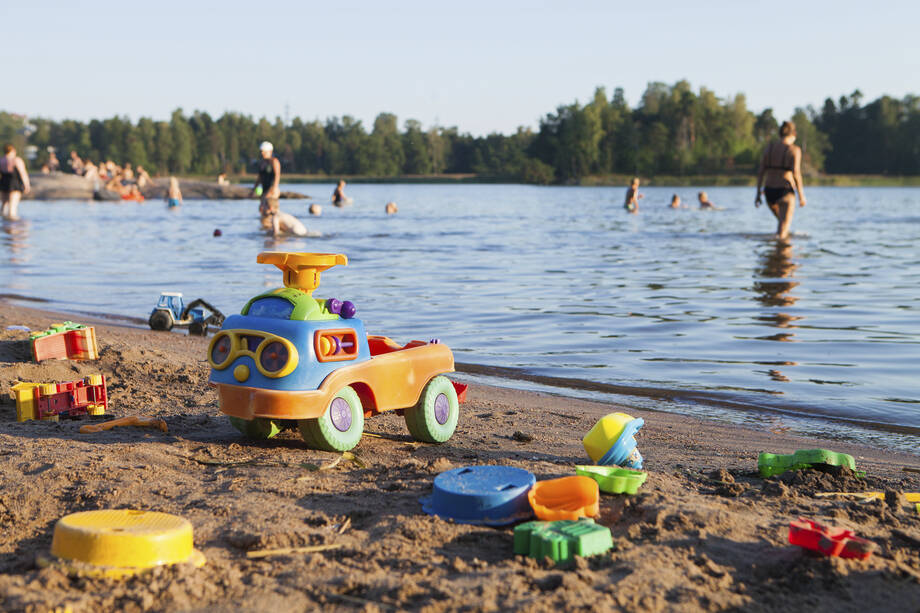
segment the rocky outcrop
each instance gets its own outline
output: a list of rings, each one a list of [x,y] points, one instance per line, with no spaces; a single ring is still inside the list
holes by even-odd
[[[104,189],[94,190],[94,183],[76,175],[59,173],[51,175],[37,174],[31,175],[32,190],[25,199],[42,200],[70,199],[81,200],[120,200],[118,194]],[[250,186],[232,185],[219,185],[214,182],[180,179],[180,188],[184,200],[206,199],[211,200],[237,200],[250,198]],[[156,179],[142,190],[146,199],[164,199],[168,186],[168,178]],[[308,199],[309,196],[295,192],[282,192],[280,197],[286,199]]]

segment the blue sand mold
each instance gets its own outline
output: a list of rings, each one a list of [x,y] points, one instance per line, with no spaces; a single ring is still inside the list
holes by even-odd
[[[535,476],[528,471],[519,468],[504,466],[473,466],[454,469],[440,474],[434,479],[433,494],[420,500],[426,513],[457,522],[471,524],[504,525],[532,517],[532,511],[526,494],[536,482]]]

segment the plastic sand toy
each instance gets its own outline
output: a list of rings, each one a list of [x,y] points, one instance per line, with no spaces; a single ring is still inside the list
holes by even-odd
[[[230,315],[208,345],[208,360],[212,368],[209,382],[217,388],[220,410],[230,416],[233,427],[253,438],[271,438],[286,427],[297,428],[308,447],[332,451],[346,451],[356,446],[362,437],[365,418],[387,411],[402,410],[408,430],[416,440],[442,444],[452,436],[459,420],[459,401],[456,386],[443,375],[455,370],[452,350],[437,341],[412,341],[402,346],[384,336],[368,336],[361,320],[356,317],[357,307],[349,300],[314,298],[312,294],[319,285],[322,271],[348,263],[343,254],[262,252],[256,261],[274,265],[282,271],[285,287],[258,294],[247,302],[239,315]]]
[[[817,497],[829,497],[833,496],[852,497],[865,500],[872,499],[884,501],[886,498],[885,492],[822,492],[814,494]],[[903,493],[904,500],[909,503],[920,503],[920,492]]]
[[[614,466],[593,466],[577,465],[575,474],[590,478],[596,481],[601,492],[612,494],[627,494],[634,495],[642,484],[646,481],[648,473]]]
[[[567,520],[576,520],[580,518],[597,516],[599,512],[599,487],[597,482],[590,478],[582,476],[572,476],[551,480],[537,482],[528,493],[528,498],[535,514],[539,519],[548,521]]]
[[[168,432],[168,426],[164,420],[150,416],[127,416],[96,424],[87,424],[80,427],[79,433],[94,433],[109,430],[117,427],[126,426],[149,427],[156,428],[164,432]]]
[[[103,415],[107,408],[107,397],[106,382],[103,374],[88,375],[81,380],[57,383],[41,383],[19,382],[11,386],[10,395],[16,401],[17,421],[39,420],[58,421],[60,416],[77,417],[83,415]]]
[[[527,494],[536,481],[533,474],[523,469],[505,466],[474,466],[455,469],[439,474],[434,480],[432,496],[421,499],[424,512],[459,523],[493,525],[500,526],[530,518],[532,514]]]
[[[33,361],[40,362],[49,359],[89,360],[98,358],[98,351],[94,328],[68,321],[54,324],[47,330],[31,334],[30,339]]]
[[[184,303],[182,294],[175,292],[162,292],[155,307],[151,312],[148,319],[148,324],[152,330],[168,331],[175,327],[187,327],[190,335],[206,335],[209,326],[219,327],[223,324],[225,317],[221,312],[203,299],[197,299],[189,303]],[[210,314],[206,315],[207,310]]]
[[[598,465],[616,465],[636,469],[642,469],[642,458],[636,447],[635,433],[644,425],[644,419],[636,418],[624,413],[613,413],[607,415],[599,420],[583,439],[583,445],[589,457]]]
[[[820,553],[827,556],[838,556],[842,558],[854,558],[864,560],[871,556],[876,547],[874,542],[858,537],[850,530],[830,527],[800,517],[799,521],[791,521],[788,539],[790,544],[797,545],[806,549]]]
[[[157,566],[187,563],[200,567],[206,562],[204,556],[193,548],[193,534],[191,524],[183,518],[165,513],[124,509],[87,511],[71,514],[59,520],[55,526],[51,549],[52,559],[42,560],[43,565],[61,565],[70,574],[118,578],[132,575]]]
[[[760,453],[758,459],[758,467],[761,477],[765,478],[783,473],[792,470],[810,469],[816,465],[837,466],[845,467],[852,471],[856,472],[855,459],[850,455],[823,449],[813,449],[809,450],[798,450],[792,454],[787,455],[766,453]]]
[[[576,521],[565,520],[552,522],[538,521],[527,522],[516,527],[514,531],[514,553],[537,559],[548,557],[558,563],[571,561],[576,556],[587,557],[604,553],[613,547],[612,535],[609,528],[595,524],[590,518]]]

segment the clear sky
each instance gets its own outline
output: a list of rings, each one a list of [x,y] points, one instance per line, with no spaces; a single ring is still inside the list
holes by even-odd
[[[35,116],[86,120],[113,116],[167,118],[173,109],[202,110],[217,116],[228,110],[256,116],[300,116],[305,119],[352,115],[370,127],[377,113],[385,111],[429,125],[455,126],[473,134],[514,131],[519,125],[537,127],[540,118],[561,104],[590,100],[596,86],[624,87],[628,101],[635,106],[648,82],[688,80],[695,89],[706,87],[722,98],[744,92],[753,111],[771,107],[778,118],[788,118],[795,108],[861,89],[867,101],[886,93],[897,97],[920,92],[920,1],[869,2],[835,1],[776,2],[763,9],[746,0],[633,2],[605,1],[557,2],[505,0],[452,2],[420,1],[372,1],[176,2],[20,2],[0,7],[0,38],[4,46],[4,87],[0,89],[0,109]]]

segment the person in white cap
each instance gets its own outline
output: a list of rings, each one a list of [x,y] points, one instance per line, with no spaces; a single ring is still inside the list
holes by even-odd
[[[271,200],[275,201],[275,207],[277,210],[277,201],[280,195],[280,191],[279,187],[280,183],[281,170],[280,161],[273,154],[273,145],[267,141],[263,141],[260,146],[261,159],[259,163],[257,180],[253,188],[253,193],[255,193],[257,188],[261,185],[262,191],[260,205],[260,211],[269,206]]]

